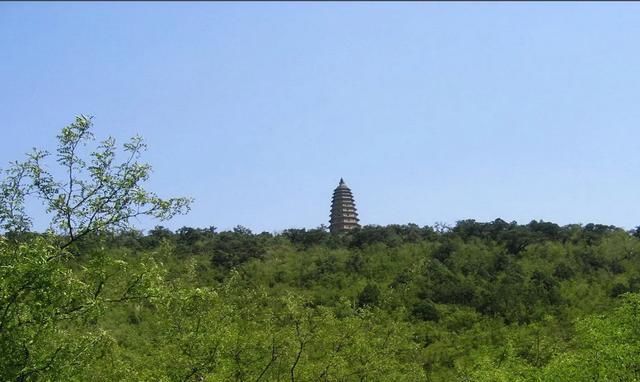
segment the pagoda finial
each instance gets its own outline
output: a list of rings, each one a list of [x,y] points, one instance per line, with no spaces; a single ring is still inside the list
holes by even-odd
[[[345,183],[342,177],[341,176],[339,184],[341,185],[345,184]]]

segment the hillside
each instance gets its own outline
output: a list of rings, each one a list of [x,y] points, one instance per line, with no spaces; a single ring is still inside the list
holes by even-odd
[[[134,231],[89,236],[70,249],[76,255],[57,264],[59,272],[73,268],[74,277],[87,283],[88,292],[70,284],[59,293],[76,293],[93,303],[82,316],[69,314],[63,329],[50,334],[44,349],[73,340],[74,346],[86,346],[83,339],[92,338],[94,355],[76,363],[60,356],[59,370],[54,363],[36,374],[38,379],[93,380],[162,380],[253,381],[257,380],[398,381],[633,380],[637,378],[640,337],[637,321],[640,283],[640,240],[637,235],[612,226],[590,224],[565,226],[535,221],[523,226],[498,219],[489,223],[462,220],[454,228],[437,230],[413,225],[369,226],[339,236],[321,230],[288,230],[278,234],[254,234],[242,226],[228,232],[185,227],[173,232],[158,226],[147,235]],[[11,380],[23,356],[3,357],[3,380]],[[6,272],[1,279],[5,296],[16,286]],[[19,334],[2,331],[3,350],[12,347],[6,342]],[[7,269],[9,240],[3,241],[3,273]],[[15,329],[32,312],[9,323]],[[10,302],[4,296],[0,308],[6,312]],[[30,238],[32,244],[47,239]]]

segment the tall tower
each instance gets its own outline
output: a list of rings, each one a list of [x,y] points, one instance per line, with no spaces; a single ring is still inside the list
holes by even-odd
[[[332,201],[330,224],[330,232],[335,233],[347,231],[356,228],[360,227],[358,216],[353,196],[351,191],[347,186],[341,177],[338,187],[334,191]]]

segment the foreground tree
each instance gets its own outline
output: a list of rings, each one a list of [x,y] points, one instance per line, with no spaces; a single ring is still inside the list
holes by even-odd
[[[137,136],[123,146],[127,159],[116,163],[116,146],[113,137],[102,141],[92,153],[82,156],[83,148],[93,140],[91,117],[80,116],[59,134],[55,160],[62,168],[63,178],[57,179],[45,164],[50,152],[34,149],[23,162],[13,162],[0,181],[0,224],[9,239],[0,236],[0,362],[0,381],[54,380],[74,380],[97,359],[110,349],[114,339],[99,325],[99,319],[112,305],[134,301],[150,301],[161,294],[162,271],[151,258],[129,262],[99,253],[79,264],[69,251],[71,245],[90,235],[110,230],[129,227],[130,219],[139,216],[149,216],[164,220],[188,211],[190,198],[161,199],[155,194],[144,189],[143,184],[149,177],[150,165],[137,162],[146,145]],[[32,220],[25,211],[31,198],[42,202],[51,217],[50,229],[46,235],[24,235],[32,226]]]
[[[64,238],[59,243],[60,248],[65,248],[86,235],[116,228],[130,229],[130,219],[141,216],[149,216],[162,220],[171,219],[174,215],[188,212],[191,199],[187,198],[162,199],[154,193],[144,189],[143,184],[149,177],[151,169],[149,164],[137,162],[146,147],[141,137],[136,136],[122,146],[126,159],[116,162],[117,149],[115,139],[109,137],[98,144],[94,151],[84,155],[86,145],[95,141],[92,131],[92,118],[81,115],[76,118],[75,122],[64,128],[58,136],[58,145],[55,158],[62,174],[58,180],[48,168],[47,163],[52,154],[46,150],[34,149],[28,155],[26,160],[13,162],[5,172],[5,176],[0,183],[0,226],[10,232],[24,232],[31,228],[32,222],[25,212],[25,203],[34,198],[41,202],[52,217],[50,229]]]

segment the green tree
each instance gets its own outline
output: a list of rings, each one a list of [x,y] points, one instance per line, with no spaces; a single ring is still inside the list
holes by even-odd
[[[130,229],[130,219],[141,216],[149,216],[165,221],[175,215],[188,212],[191,198],[178,198],[162,199],[142,186],[149,177],[151,166],[138,160],[147,147],[140,136],[135,136],[122,146],[126,158],[120,162],[116,161],[117,148],[115,138],[109,137],[100,142],[94,150],[87,155],[83,155],[85,146],[95,140],[92,130],[92,118],[80,115],[75,122],[65,127],[57,137],[58,141],[55,158],[62,175],[56,179],[46,162],[52,156],[47,150],[35,149],[29,153],[26,160],[13,162],[5,172],[5,176],[0,183],[0,224],[6,231],[25,231],[31,228],[32,222],[25,212],[25,204],[29,198],[35,198],[45,206],[46,212],[52,215],[50,227],[52,231],[61,235],[60,248],[65,248],[86,235],[116,228]]]
[[[0,381],[52,380],[81,380],[84,371],[112,346],[113,340],[98,322],[108,308],[133,301],[152,301],[161,285],[162,272],[153,259],[128,262],[101,252],[79,264],[78,259],[70,255],[71,245],[90,234],[128,227],[130,219],[137,216],[151,216],[163,220],[188,210],[190,199],[184,198],[163,199],[144,189],[142,183],[149,178],[150,166],[137,161],[145,146],[138,136],[123,146],[128,156],[124,162],[116,163],[115,141],[111,138],[103,140],[87,159],[81,155],[82,147],[93,140],[90,118],[81,116],[58,135],[57,162],[64,171],[64,179],[56,179],[44,163],[50,154],[43,150],[34,150],[25,161],[12,163],[0,183],[0,223],[11,239],[0,238],[0,364]],[[27,215],[25,205],[30,197],[42,202],[51,217],[50,231],[44,235],[18,235],[31,229],[32,220]]]
[[[362,291],[358,294],[357,298],[357,302],[358,306],[362,307],[369,306],[377,306],[380,302],[380,298],[381,294],[380,290],[377,285],[373,284],[367,284]]]

